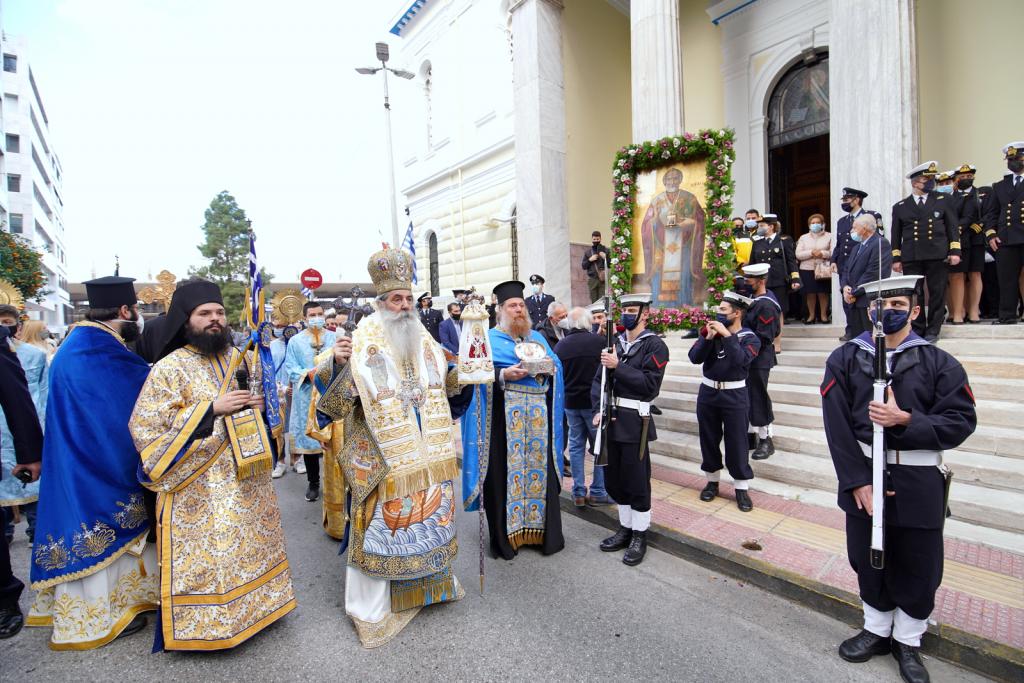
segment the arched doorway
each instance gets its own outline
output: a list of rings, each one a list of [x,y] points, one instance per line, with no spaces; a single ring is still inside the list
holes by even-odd
[[[828,53],[808,51],[801,62],[789,69],[779,81],[772,93],[768,107],[768,132],[769,209],[778,215],[784,232],[796,239],[807,230],[807,219],[814,213],[823,213],[827,225],[831,225],[829,193],[829,100]]]

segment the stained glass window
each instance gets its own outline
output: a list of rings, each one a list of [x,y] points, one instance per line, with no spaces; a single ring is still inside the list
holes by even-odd
[[[801,64],[787,73],[775,88],[768,106],[768,147],[772,149],[802,140],[829,133],[829,94],[828,59],[826,55],[810,66]]]

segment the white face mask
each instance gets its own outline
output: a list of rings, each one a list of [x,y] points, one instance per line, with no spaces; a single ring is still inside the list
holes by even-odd
[[[570,330],[570,324],[567,318],[563,318],[563,319],[558,321],[557,325],[560,329],[565,330]]]
[[[140,335],[144,331],[145,325],[145,320],[144,316],[140,312],[136,321],[135,321],[137,326],[139,330]]]

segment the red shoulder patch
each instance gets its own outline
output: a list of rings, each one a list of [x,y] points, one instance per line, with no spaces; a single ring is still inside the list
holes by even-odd
[[[652,363],[653,362],[659,370],[663,368],[667,365],[667,360],[663,362],[659,361],[657,357],[653,353],[651,356]]]
[[[757,349],[754,348],[753,345],[748,344],[746,347],[753,357],[757,357],[758,353]]]
[[[827,394],[836,383],[836,379],[832,377],[831,381],[821,387],[820,392],[822,397],[825,397]]]
[[[775,316],[773,316],[766,318],[762,316],[758,315],[758,320],[762,323],[766,325],[771,323],[775,320]]]
[[[972,403],[972,404],[976,404],[976,400],[972,390],[969,385],[970,384],[964,383],[964,390],[968,395]]]

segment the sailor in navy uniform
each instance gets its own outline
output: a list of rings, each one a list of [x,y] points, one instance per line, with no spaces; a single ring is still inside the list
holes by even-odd
[[[709,481],[700,494],[701,501],[709,502],[718,495],[723,458],[720,446],[724,435],[725,449],[725,466],[732,477],[738,509],[746,513],[754,508],[748,493],[748,482],[754,477],[748,460],[747,437],[749,401],[746,383],[750,366],[759,353],[760,341],[750,329],[742,326],[743,314],[753,301],[729,290],[718,307],[716,319],[705,326],[687,355],[693,364],[703,364],[703,379],[698,391],[696,410],[702,459],[701,467]]]
[[[788,302],[790,290],[800,288],[798,265],[795,255],[795,246],[791,236],[780,233],[780,226],[776,215],[768,213],[760,219],[757,234],[760,239],[755,239],[751,253],[750,264],[767,263],[770,267],[767,283],[768,290],[772,291],[783,310],[784,315],[788,313]]]
[[[651,521],[651,468],[649,444],[658,437],[652,415],[658,411],[651,403],[658,397],[669,358],[668,348],[659,336],[645,327],[653,297],[649,293],[624,295],[620,300],[622,314],[620,322],[626,331],[616,337],[614,354],[603,350],[600,363],[608,369],[613,382],[613,417],[608,430],[608,460],[605,477],[607,494],[617,503],[620,526],[615,534],[600,543],[601,551],[611,552],[627,548],[622,561],[632,567],[642,562],[646,552],[646,533]],[[597,424],[601,393],[601,371],[594,378],[591,395]]]
[[[546,280],[539,274],[534,274],[530,276],[531,292],[526,299],[526,305],[528,313],[531,319],[531,326],[535,328],[539,325],[542,325],[548,317],[548,306],[555,301],[554,297],[543,292],[543,288]]]
[[[924,304],[924,284],[928,284],[927,317],[921,316],[914,321],[914,331],[928,341],[937,342],[945,315],[945,296],[948,278],[948,266],[959,264],[961,251],[958,221],[952,201],[948,196],[934,191],[935,177],[938,173],[937,162],[929,161],[914,168],[905,176],[911,180],[912,194],[893,205],[891,231],[893,271],[910,275],[923,275],[924,279],[919,282],[918,299]]]
[[[750,365],[747,383],[749,406],[749,429],[756,439],[756,444],[751,458],[755,460],[768,459],[775,451],[772,436],[773,409],[768,387],[770,370],[778,363],[773,344],[780,331],[782,308],[772,293],[766,290],[768,264],[745,265],[742,270],[752,291],[752,302],[743,317],[744,326],[757,335],[760,345],[759,353]]]
[[[966,306],[956,299],[962,295],[962,291],[951,294],[952,304],[950,314],[954,325],[963,322],[975,324],[980,322],[980,302],[982,291],[982,276],[985,264],[985,241],[982,223],[982,203],[978,188],[974,187],[975,166],[965,162],[953,171],[954,187],[952,195],[959,218],[958,222],[960,231],[961,259],[959,264],[950,267],[950,287],[951,291],[965,287],[963,281],[966,273]],[[961,314],[958,321],[957,313]]]
[[[883,298],[881,326],[885,335],[889,389],[886,403],[873,402],[875,348],[869,331],[834,350],[828,359],[820,390],[826,435],[838,481],[838,505],[846,513],[847,555],[857,576],[864,613],[864,630],[839,645],[839,655],[849,662],[863,662],[878,654],[891,653],[898,663],[903,680],[915,683],[929,679],[917,653],[943,572],[943,525],[947,512],[947,472],[942,466],[943,451],[959,447],[976,428],[975,400],[965,371],[956,359],[911,331],[911,322],[921,314],[916,292],[921,276],[906,276],[883,279],[863,286],[869,298]],[[884,569],[874,569],[870,562],[872,495],[871,451],[873,422],[884,426],[887,492],[884,508]]]
[[[441,312],[431,307],[432,303],[432,298],[430,292],[425,292],[417,298],[418,308],[418,312],[421,322],[428,332],[436,341],[440,343],[440,337],[439,330],[443,317]]]
[[[862,208],[863,200],[869,195],[865,191],[850,187],[843,187],[841,201],[841,209],[847,213],[838,219],[834,235],[835,245],[831,257],[833,273],[837,274],[841,272],[844,265],[858,244],[851,237],[850,231],[856,218],[866,213],[875,216],[881,234],[882,218],[880,213]],[[856,312],[851,312],[850,305],[843,301],[843,308],[846,315],[846,326],[845,333],[839,341],[847,341],[856,335],[851,323],[851,316]]]
[[[992,191],[986,199],[982,210],[985,236],[995,256],[999,286],[999,310],[997,324],[1015,324],[1018,319],[1018,303],[1024,291],[1021,281],[1021,275],[1024,270],[1024,140],[1007,144],[1003,149],[1009,173],[992,185]]]

